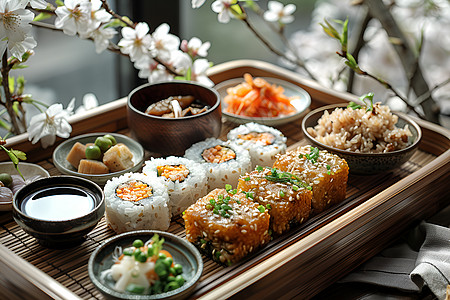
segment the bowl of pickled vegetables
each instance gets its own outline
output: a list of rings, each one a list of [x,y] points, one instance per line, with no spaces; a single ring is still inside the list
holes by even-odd
[[[277,78],[263,77],[254,77],[247,72],[240,78],[233,78],[219,83],[214,87],[220,95],[222,100],[222,113],[229,121],[240,124],[251,122],[272,126],[280,125],[297,120],[305,114],[311,103],[311,98],[308,92],[298,86],[286,81]]]
[[[94,285],[107,297],[113,299],[176,299],[188,297],[197,283],[203,271],[203,262],[199,251],[192,245],[185,240],[173,234],[161,231],[149,230],[141,230],[120,234],[106,241],[92,253],[88,263],[88,270],[89,276]]]

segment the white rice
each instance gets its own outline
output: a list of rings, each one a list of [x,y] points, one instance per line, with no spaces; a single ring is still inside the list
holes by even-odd
[[[337,108],[330,114],[326,110],[314,128],[307,128],[308,133],[320,142],[327,145],[344,150],[365,153],[380,153],[389,152],[406,148],[409,144],[408,137],[412,135],[407,125],[403,128],[396,127],[399,117],[391,113],[389,107],[376,102],[373,111],[366,112],[365,108],[356,109],[348,108]]]
[[[177,215],[181,213],[200,198],[207,194],[207,179],[206,172],[201,165],[189,159],[181,157],[170,156],[166,158],[151,158],[151,160],[145,162],[143,169],[143,173],[152,178],[158,178],[157,167],[160,166],[170,165],[174,166],[179,165],[184,165],[189,171],[189,175],[181,182],[178,180],[173,181],[162,176],[158,177],[162,178],[168,190],[170,200],[169,201],[172,215]]]
[[[196,143],[186,150],[184,157],[200,164],[205,169],[208,179],[208,192],[216,188],[224,188],[226,183],[236,187],[238,182],[239,176],[251,170],[251,161],[249,152],[242,147],[229,141],[224,141],[214,138],[207,138],[209,139]],[[235,152],[236,156],[235,158],[221,163],[211,163],[204,160],[202,154],[205,149],[211,148],[218,145],[230,148]]]
[[[148,177],[141,173],[127,173],[119,177],[115,177],[107,181],[104,188],[105,198],[105,215],[107,224],[116,232],[120,233],[137,230],[151,229],[158,230],[168,230],[170,222],[169,198],[167,188],[161,179]],[[133,180],[137,180],[145,183],[152,188],[153,196],[135,202],[123,200],[116,195],[116,189],[119,185]]]
[[[257,166],[266,166],[271,167],[275,161],[277,154],[284,154],[286,151],[286,142],[287,138],[278,130],[274,128],[256,123],[250,122],[233,129],[227,135],[228,140],[241,146],[248,150],[251,156],[252,168],[253,169]],[[274,142],[270,145],[266,145],[262,142],[249,140],[240,139],[239,135],[247,134],[252,132],[272,134],[275,138]]]

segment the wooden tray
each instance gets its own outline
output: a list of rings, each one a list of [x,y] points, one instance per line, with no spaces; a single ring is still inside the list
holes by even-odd
[[[423,131],[423,139],[418,152],[400,168],[390,173],[371,176],[350,176],[347,191],[347,196],[344,202],[310,219],[305,223],[271,242],[262,249],[239,264],[229,267],[223,267],[204,257],[205,269],[192,298],[218,299],[229,298],[309,298],[315,295],[391,243],[405,230],[450,204],[450,193],[446,185],[450,178],[450,131],[425,121],[417,120]],[[91,282],[87,273],[87,262],[91,253],[107,238],[115,235],[102,220],[81,246],[66,250],[52,250],[41,247],[12,220],[10,213],[0,213],[0,294],[12,299],[45,298],[78,299],[104,299]],[[312,98],[312,108],[333,103],[340,103],[357,98],[349,94],[332,91],[283,68],[259,61],[241,60],[218,65],[210,70],[210,77],[216,83],[230,78],[239,77],[248,72],[255,76],[270,76],[287,80],[302,87],[309,92]],[[129,134],[126,123],[126,99],[121,99],[97,109],[84,116],[70,119],[73,129],[72,136],[88,132],[113,131]],[[11,138],[8,145],[27,152],[34,161],[48,169],[51,175],[59,174],[50,159],[51,151],[45,151],[29,143],[26,135]],[[299,121],[277,127],[288,137],[288,146],[292,148],[304,144]],[[182,218],[175,218],[168,231],[183,237],[185,236]],[[224,121],[222,137],[236,125]]]

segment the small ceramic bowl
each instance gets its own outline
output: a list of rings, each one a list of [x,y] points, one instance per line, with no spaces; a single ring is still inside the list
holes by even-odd
[[[13,203],[13,218],[22,229],[35,238],[42,245],[49,248],[68,248],[82,243],[85,239],[86,234],[90,232],[97,224],[104,214],[105,209],[104,194],[101,188],[95,183],[89,180],[83,178],[72,176],[52,176],[54,177],[43,178],[33,182],[20,189],[14,196]]]
[[[210,137],[217,137],[220,135],[222,123],[221,103],[219,94],[213,89],[194,82],[184,81],[171,81],[144,85],[135,89],[128,95],[127,108],[128,125],[136,139],[142,144],[145,149],[163,156],[174,155],[183,155],[185,150],[195,143]],[[191,95],[210,107],[207,111],[196,115],[178,118],[168,118],[146,114],[145,110],[152,104],[172,96],[186,96]]]
[[[349,166],[349,171],[351,174],[368,175],[389,171],[399,167],[410,159],[418,147],[422,137],[422,132],[420,126],[408,116],[402,113],[395,113],[398,117],[397,127],[403,128],[407,123],[412,135],[409,139],[409,146],[400,150],[384,153],[359,153],[335,148],[324,144],[318,141],[308,133],[307,128],[316,126],[319,119],[326,109],[330,113],[337,108],[345,108],[348,104],[340,104],[321,107],[312,111],[305,116],[302,122],[301,127],[303,133],[306,139],[314,146],[335,154],[346,160]]]
[[[47,170],[40,166],[36,164],[23,162],[19,162],[19,172],[23,175],[25,180],[24,184],[28,184],[37,179],[45,177],[49,177],[50,175]],[[19,175],[19,173],[14,166],[12,162],[0,162],[0,173],[6,173],[12,175]],[[12,210],[12,198],[11,201],[0,201],[0,211],[8,211]],[[17,189],[14,186],[14,188],[10,187],[13,190]]]
[[[132,299],[136,300],[167,299],[184,299],[188,297],[198,282],[203,271],[203,261],[200,253],[193,245],[182,238],[167,232],[151,230],[141,230],[139,231],[134,231],[121,234],[107,240],[91,254],[88,264],[88,272],[91,280],[96,287],[109,299]],[[114,263],[113,254],[116,247],[121,247],[124,249],[132,244],[134,240],[140,239],[144,242],[151,239],[154,234],[158,234],[160,238],[164,238],[163,249],[172,254],[174,262],[183,266],[183,276],[186,281],[182,286],[175,290],[159,294],[149,295],[140,295],[118,292],[113,289],[115,282],[110,278],[101,276],[102,272],[110,268]]]
[[[53,153],[53,162],[55,166],[61,173],[65,175],[78,176],[93,181],[102,186],[110,179],[114,177],[117,177],[128,172],[136,172],[140,169],[144,161],[144,149],[140,144],[131,138],[127,137],[127,136],[115,133],[90,133],[77,136],[64,141],[56,147]],[[126,170],[104,174],[87,174],[79,173],[66,159],[67,156],[75,143],[79,142],[83,144],[94,143],[96,138],[106,134],[110,134],[114,136],[117,142],[125,144],[129,149],[133,155],[134,166]]]

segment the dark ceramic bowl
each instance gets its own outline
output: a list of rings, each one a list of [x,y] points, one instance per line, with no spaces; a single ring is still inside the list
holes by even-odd
[[[408,116],[402,113],[395,113],[398,117],[397,127],[403,128],[407,123],[412,135],[409,139],[409,146],[401,150],[384,153],[359,153],[335,148],[324,144],[318,141],[308,133],[307,128],[316,126],[319,119],[326,109],[330,113],[337,108],[345,108],[348,104],[340,104],[321,107],[312,111],[305,116],[302,122],[301,127],[303,133],[306,139],[314,146],[335,154],[347,161],[350,174],[369,175],[389,171],[399,167],[410,159],[418,147],[422,136],[422,132],[420,126]]]
[[[210,137],[219,137],[221,130],[221,101],[218,93],[213,89],[194,82],[182,81],[171,81],[144,85],[135,89],[128,95],[127,108],[128,125],[136,139],[141,143],[143,147],[151,152],[157,153],[164,156],[173,155],[183,155],[185,150],[195,143]],[[149,105],[172,96],[186,96],[191,95],[211,108],[205,112],[197,115],[178,118],[168,118],[150,115],[144,113]]]
[[[41,245],[51,248],[68,248],[80,244],[84,241],[86,236],[97,224],[104,214],[105,209],[104,194],[101,188],[95,183],[89,180],[83,178],[72,176],[55,176],[37,180],[25,186],[16,193],[13,200],[13,216],[18,225],[26,232],[35,238]]]
[[[89,276],[94,285],[109,299],[132,299],[136,300],[167,299],[183,299],[187,298],[194,288],[203,272],[203,263],[201,255],[195,247],[184,239],[167,232],[151,230],[141,230],[139,231],[134,231],[121,234],[107,240],[91,254],[88,264],[88,270]],[[149,295],[140,295],[118,292],[113,289],[115,282],[110,278],[101,275],[103,271],[110,269],[114,263],[113,256],[115,248],[119,246],[123,249],[130,246],[135,239],[140,239],[144,242],[152,238],[154,234],[158,234],[160,238],[164,238],[163,248],[172,254],[174,262],[183,266],[183,276],[186,281],[184,285],[175,290],[159,294]]]

